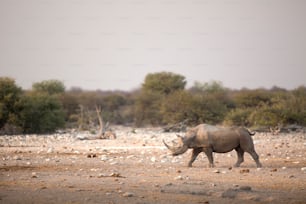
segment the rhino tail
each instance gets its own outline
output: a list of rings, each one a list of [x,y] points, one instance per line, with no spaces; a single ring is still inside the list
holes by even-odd
[[[246,129],[250,136],[254,136],[256,134],[255,130],[254,132],[252,132],[248,129]]]

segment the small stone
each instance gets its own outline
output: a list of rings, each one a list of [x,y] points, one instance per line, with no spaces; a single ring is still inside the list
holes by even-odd
[[[251,191],[253,189],[249,186],[241,186],[239,189],[243,191]]]
[[[100,173],[97,177],[99,178],[106,177],[106,175],[101,173],[101,175]]]
[[[30,177],[34,178],[38,178],[37,174],[35,173],[37,172],[32,172],[32,176]]]
[[[277,172],[277,169],[275,168],[273,169],[271,169],[270,172]]]
[[[151,160],[151,162],[156,162],[156,157],[152,157]]]
[[[102,155],[100,159],[102,161],[107,161],[108,159],[109,158],[105,155]]]
[[[241,168],[240,173],[249,173],[251,171],[248,169],[242,169]]]
[[[175,180],[183,180],[183,177],[182,176],[178,176],[173,179]]]
[[[113,177],[122,177],[120,173],[112,173],[108,176]]]
[[[110,165],[117,165],[119,163],[115,161],[113,162],[111,162]]]
[[[125,194],[124,192],[122,196],[125,197],[133,197],[135,195],[133,193],[129,192],[125,192]]]
[[[51,146],[47,151],[48,155],[49,154],[54,152],[54,150]]]
[[[229,198],[234,199],[235,198],[237,194],[237,190],[233,189],[229,188],[231,189],[229,189],[222,193],[222,197],[225,198]]]
[[[94,158],[98,156],[94,153],[89,153],[88,155],[87,153],[87,158]]]
[[[301,170],[302,172],[306,173],[306,167],[302,167]]]
[[[220,173],[220,170],[217,169],[212,172],[214,173]]]
[[[15,157],[12,159],[17,160],[22,160],[21,157],[17,156],[13,156]]]

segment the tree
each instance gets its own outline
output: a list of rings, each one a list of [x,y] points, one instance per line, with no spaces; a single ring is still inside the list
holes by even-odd
[[[193,87],[190,88],[190,91],[193,93],[208,93],[206,94],[213,93],[223,93],[227,91],[224,87],[220,81],[212,81],[203,83],[196,81],[193,86]]]
[[[264,89],[260,89],[252,90],[244,89],[237,92],[233,95],[233,99],[235,103],[238,107],[245,108],[257,108],[264,104],[271,105],[272,93],[269,91]]]
[[[229,98],[228,94],[229,90],[222,86],[222,82],[214,81],[203,83],[195,82],[194,86],[189,89],[192,94],[193,101],[191,104],[191,113],[192,120],[196,123],[205,123],[216,124],[220,123],[224,120],[225,116],[229,110],[233,105],[233,101]]]
[[[144,82],[142,86],[142,90],[145,91],[150,91],[155,92],[166,95],[178,90],[182,90],[185,88],[186,82],[185,77],[181,75],[172,73],[170,72],[161,72],[157,73],[149,74],[146,77]]]
[[[163,101],[169,96],[177,91],[184,90],[186,84],[185,77],[181,75],[168,72],[161,72],[157,73],[149,74],[146,77],[139,94],[136,100],[135,107],[135,115],[136,125],[142,125],[147,124],[160,125],[164,122],[162,113],[161,108]]]
[[[45,92],[51,95],[56,94],[61,94],[65,92],[65,88],[64,83],[58,80],[44,80],[46,81],[38,82],[33,84],[32,87],[34,91],[43,92]]]
[[[19,115],[19,126],[22,127],[24,133],[49,133],[54,131],[59,128],[63,128],[65,123],[64,118],[64,112],[62,106],[58,97],[46,93],[38,92],[29,92],[22,97],[18,104],[18,109],[20,110]]]
[[[17,111],[15,107],[16,103],[20,98],[22,93],[22,89],[15,84],[15,80],[11,78],[5,77],[0,77],[0,130],[5,124],[9,123],[10,124],[14,123],[16,117]]]
[[[168,95],[168,97],[165,97],[161,105],[161,110],[162,119],[163,123],[168,124],[175,124],[183,121],[187,119],[188,118],[189,120],[191,116],[190,112],[191,114],[192,95],[185,90],[180,90]]]
[[[137,97],[135,103],[135,110],[134,108],[135,114],[135,122],[137,126],[141,126],[147,124],[159,125],[162,121],[162,117],[160,111],[161,104],[163,96],[159,93],[158,92],[146,91],[141,91],[141,92]]]

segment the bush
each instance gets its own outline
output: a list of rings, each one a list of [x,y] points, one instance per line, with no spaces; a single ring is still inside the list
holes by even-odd
[[[6,124],[6,127],[8,127],[15,126],[14,121],[18,112],[15,107],[17,103],[21,96],[22,92],[21,88],[16,85],[14,79],[13,79],[6,77],[0,77],[0,129],[2,129]],[[5,133],[7,132],[3,131],[1,131]]]
[[[251,122],[249,121],[249,117],[251,114],[253,110],[249,108],[237,108],[228,112],[227,116],[226,114],[224,121],[224,124],[228,125],[241,126],[250,126]]]
[[[54,132],[56,129],[64,127],[64,112],[61,104],[58,98],[54,96],[50,96],[50,95],[46,93],[41,93],[33,92],[25,95],[19,102],[19,111],[20,109],[19,118],[19,125],[23,130],[24,133],[47,133]]]
[[[160,110],[162,117],[162,122],[165,124],[175,124],[183,121],[190,116],[190,110],[192,99],[192,95],[187,92],[183,90],[179,91],[176,91],[164,98],[161,105]]]

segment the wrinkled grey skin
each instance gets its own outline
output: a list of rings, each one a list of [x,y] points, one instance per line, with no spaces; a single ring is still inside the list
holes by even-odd
[[[248,152],[252,157],[256,163],[258,168],[262,166],[259,160],[259,157],[254,148],[252,137],[250,137],[256,133],[251,133],[245,128],[219,128],[205,124],[201,124],[187,131],[185,137],[178,136],[178,146],[170,146],[163,141],[166,147],[171,151],[173,156],[176,156],[185,153],[189,148],[193,149],[192,155],[188,165],[190,168],[195,160],[199,153],[204,152],[208,158],[210,167],[214,167],[213,156],[213,152],[220,153],[226,153],[231,151],[235,149],[237,153],[238,159],[234,166],[238,168],[244,160],[244,152]]]

